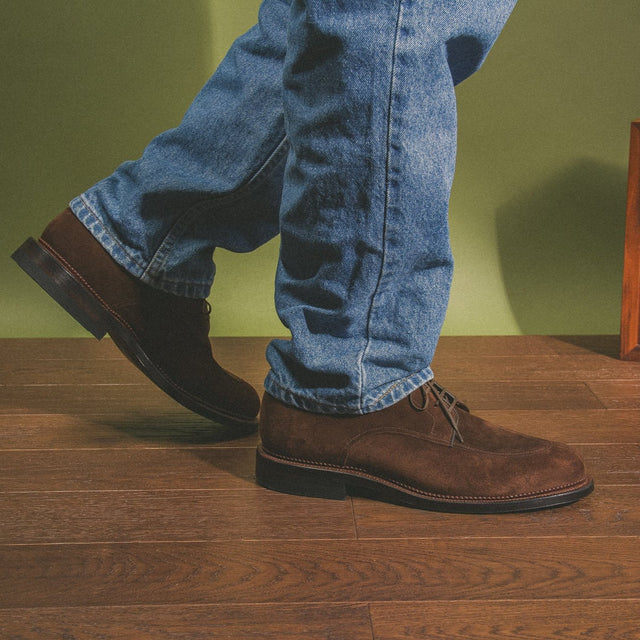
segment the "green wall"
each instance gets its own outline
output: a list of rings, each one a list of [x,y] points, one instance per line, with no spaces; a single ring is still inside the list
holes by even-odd
[[[614,333],[618,331],[629,121],[640,116],[640,68],[639,59],[640,5],[637,0],[586,2],[579,0],[521,0],[483,69],[459,88],[460,141],[457,173],[451,205],[451,229],[457,265],[445,334]],[[212,71],[232,40],[254,21],[258,0],[161,2],[157,0],[0,0],[3,30],[0,46],[2,57],[2,226],[0,256],[0,336],[71,336],[86,335],[21,273],[7,257],[26,235],[34,235],[78,193],[108,173],[123,160],[137,157],[150,137],[177,124],[193,96]],[[247,256],[217,251],[218,278],[213,291],[213,332],[219,335],[271,335],[284,333],[273,308],[273,273],[278,252],[276,241]]]

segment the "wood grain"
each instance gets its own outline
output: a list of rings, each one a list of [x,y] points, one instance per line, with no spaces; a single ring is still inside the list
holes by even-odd
[[[473,354],[478,356],[497,357],[514,355],[518,356],[537,355],[555,355],[557,352],[555,348],[556,341],[546,336],[442,336],[439,341],[436,352],[436,358],[464,357]]]
[[[640,423],[640,410],[577,410],[561,409],[557,410],[484,410],[475,412],[480,416],[502,426],[535,436],[562,441],[571,444],[610,444],[637,443]]]
[[[9,544],[18,540],[23,544],[80,542],[191,541],[246,539],[343,539],[355,538],[364,539],[396,538],[401,531],[403,538],[473,538],[510,536],[514,537],[577,536],[634,536],[640,529],[640,486],[603,487],[599,485],[595,493],[580,502],[562,509],[499,516],[451,514],[414,510],[369,500],[331,501],[278,494],[258,487],[242,491],[224,490],[61,492],[30,492],[6,494],[0,502],[0,543]]]
[[[20,544],[87,542],[179,541],[195,541],[245,539],[355,539],[355,531],[351,504],[347,501],[320,500],[281,494],[257,487],[251,487],[244,491],[197,490],[167,491],[37,492],[6,494],[0,502],[0,543],[10,543],[20,539]]]
[[[170,489],[239,489],[253,487],[255,451],[253,447],[228,447],[224,448],[152,448],[77,450],[70,452],[62,450],[0,451],[0,467],[2,471],[0,491],[45,491],[54,486],[60,491]],[[575,445],[576,450],[580,453],[598,484],[637,484],[640,480],[640,445]]]
[[[505,601],[480,603],[470,602],[430,602],[389,604],[377,603],[371,605],[371,614],[376,640],[414,640],[421,638],[432,640],[548,640],[637,640],[640,608],[640,600],[579,600],[556,599],[541,602],[529,600],[514,602]]]
[[[47,339],[6,339],[0,339],[0,385],[79,384],[140,384],[152,386],[141,372],[130,364],[108,337],[99,342],[91,338]],[[253,337],[249,338],[212,338],[212,346],[216,359],[223,367],[228,368],[255,385],[261,385],[268,370],[268,365],[264,356],[265,350],[270,338]]]
[[[129,490],[186,489],[253,488],[255,448],[230,448],[203,448],[191,449],[171,448],[75,450],[71,452],[50,450],[44,451],[14,451],[0,452],[1,486],[3,491],[46,491],[54,487],[58,491],[76,491],[101,490],[116,491]]]
[[[140,416],[158,413],[173,413],[181,416],[187,411],[151,384],[137,384],[120,385],[115,384],[85,385],[75,384],[50,386],[34,385],[0,385],[3,400],[0,409],[1,414],[48,413],[92,414],[105,412],[111,407],[117,407],[118,411]],[[439,382],[451,390],[475,410],[519,409],[526,410],[591,409],[600,408],[638,408],[637,404],[620,403],[614,405],[600,383],[545,381],[463,381],[439,378]],[[623,390],[640,388],[640,381],[623,382]],[[620,395],[613,385],[612,393]]]
[[[640,572],[639,537],[601,538],[542,538],[343,540],[176,542],[113,544],[85,544],[0,546],[0,608],[64,606],[72,602],[77,606],[145,604],[268,603],[324,602],[347,603],[383,601],[584,598],[615,599],[637,597]]]
[[[400,531],[405,538],[468,538],[512,536],[517,537],[548,537],[635,536],[640,530],[640,486],[606,487],[598,485],[595,492],[586,498],[566,508],[496,516],[454,514],[422,512],[364,499],[353,499],[358,539],[394,538]]]
[[[20,414],[0,415],[0,450],[29,449],[45,449],[64,450],[80,448],[145,448],[162,446],[191,447],[254,447],[257,443],[257,427],[224,426],[190,412],[171,413],[123,414],[116,409],[111,413],[78,415],[66,414]]]
[[[255,430],[223,427],[184,410],[143,378],[107,339],[0,340],[0,639],[218,639],[445,640],[638,639],[640,570],[640,364],[616,360],[617,336],[443,337],[434,364],[439,380],[486,418],[519,431],[572,443],[597,481],[595,493],[571,506],[538,512],[489,516],[431,513],[360,499],[332,501],[276,494],[256,486],[254,475]],[[260,388],[267,366],[263,355],[268,338],[212,340],[219,361]]]
[[[457,357],[437,355],[432,364],[437,378],[459,381],[469,381],[514,382],[526,380],[567,382],[608,378],[640,380],[640,364],[597,354],[573,355],[507,355],[489,358],[475,353]],[[21,359],[16,362],[5,361],[0,364],[0,384],[37,386],[60,385],[104,385],[108,384],[129,385],[152,385],[142,373],[125,359],[120,357],[91,358],[84,356],[54,359]],[[227,366],[246,378],[252,378],[254,383],[262,383],[267,371],[266,360],[262,366],[252,366],[243,359],[234,359],[227,356]]]
[[[227,640],[231,639],[246,640],[373,640],[367,605],[306,604],[302,605],[214,605],[101,607],[81,607],[30,609],[16,609],[0,611],[0,637],[15,640]]]
[[[536,339],[540,340],[552,348],[556,353],[561,354],[579,355],[593,353],[604,355],[614,358],[619,357],[619,335],[558,335],[556,336],[535,336]]]
[[[626,215],[621,314],[621,337],[620,352],[622,358],[633,360],[640,360],[640,119],[631,123],[628,171],[628,181]]]
[[[596,382],[588,382],[589,386],[605,407],[611,409],[631,409],[640,408],[640,380],[616,380],[603,380]]]
[[[472,354],[465,357],[449,357],[445,359],[434,359],[433,366],[437,378],[459,381],[476,381],[480,379],[485,381],[509,383],[519,381],[558,382],[600,380],[605,379],[640,380],[640,364],[633,362],[624,361],[607,356],[593,354],[583,355],[508,356],[489,358]]]
[[[585,382],[531,381],[514,382],[496,381],[462,381],[439,378],[440,384],[453,391],[455,395],[469,405],[472,411],[507,409],[531,410],[588,409],[602,408],[606,406]]]
[[[134,415],[120,413],[116,407],[112,413],[76,415],[70,414],[24,414],[0,415],[0,450],[28,449],[123,448],[178,447],[254,447],[258,440],[255,428],[240,429],[236,427],[225,427],[189,412],[173,413],[154,413]],[[572,444],[632,444],[638,442],[638,426],[640,422],[640,409],[618,410],[595,409],[589,410],[480,410],[477,414],[495,423],[530,435],[563,441]]]

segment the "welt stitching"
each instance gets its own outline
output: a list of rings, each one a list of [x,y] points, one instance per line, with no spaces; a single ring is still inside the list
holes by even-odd
[[[580,485],[584,483],[585,478],[579,482],[565,484],[545,489],[541,491],[497,496],[455,496],[430,492],[416,488],[408,484],[385,478],[381,476],[376,476],[359,467],[351,466],[344,466],[313,461],[301,458],[272,454],[266,450],[263,445],[262,450],[267,456],[275,460],[285,460],[289,462],[307,465],[319,469],[325,468],[340,471],[352,471],[357,473],[361,476],[376,481],[382,481],[392,486],[398,487],[428,497],[459,501],[471,500],[476,501],[502,501],[543,495],[548,492],[554,492]]]

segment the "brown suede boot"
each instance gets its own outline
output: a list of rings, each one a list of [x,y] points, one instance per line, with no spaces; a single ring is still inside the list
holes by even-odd
[[[19,266],[79,322],[99,340],[108,332],[119,349],[160,388],[185,407],[212,420],[243,425],[255,424],[259,406],[259,396],[249,384],[223,369],[214,360],[208,335],[210,308],[205,300],[188,299],[162,292],[140,282],[117,264],[68,208],[47,226],[39,240],[28,239],[12,256]]]
[[[494,513],[531,510],[569,504],[590,493],[594,486],[577,455],[565,445],[519,434],[500,428],[472,415],[454,396],[432,381],[417,390],[400,402],[378,412],[355,416],[314,414],[288,406],[268,395],[264,397],[261,412],[261,443],[258,447],[256,473],[258,483],[268,488],[291,494],[341,499],[350,494],[429,510],[475,513]]]

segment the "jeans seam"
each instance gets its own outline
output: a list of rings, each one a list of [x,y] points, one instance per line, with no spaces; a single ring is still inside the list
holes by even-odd
[[[303,403],[308,405],[312,404],[318,407],[337,409],[339,410],[343,408],[343,405],[333,403],[324,401],[319,401],[315,398],[302,394],[297,391],[296,392],[292,391],[291,386],[282,384],[275,378],[275,374],[271,371],[272,375],[270,381],[272,384],[282,390],[287,396],[295,398]]]
[[[384,183],[384,201],[382,235],[382,247],[379,272],[369,308],[365,328],[366,342],[359,360],[360,379],[359,392],[361,410],[364,410],[364,391],[366,384],[365,360],[368,354],[371,344],[370,330],[375,302],[385,270],[387,254],[387,224],[390,196],[390,170],[393,100],[396,82],[395,78],[397,50],[402,16],[403,0],[398,0],[393,46],[391,58],[391,68],[388,98],[388,104],[386,125],[386,149]]]
[[[82,193],[79,197],[82,204],[95,223],[99,226],[104,234],[107,235],[126,257],[144,274],[145,267],[144,264],[139,262],[127,249],[120,241],[110,228],[106,226],[102,220],[94,210]],[[103,245],[102,241],[100,244]]]
[[[142,263],[134,258],[93,208],[82,193],[74,199],[69,205],[76,216],[116,263],[123,268],[133,277],[152,286],[156,287],[167,282],[170,286],[175,283],[181,285],[182,291],[164,289],[169,293],[182,296],[193,297],[202,297],[207,294],[201,294],[202,288],[208,284],[199,282],[165,278],[159,280],[143,279],[145,268]],[[82,215],[73,208],[75,202],[82,210]],[[105,243],[107,239],[111,242]]]
[[[388,405],[385,400],[388,396],[393,395],[396,390],[401,390],[402,396],[392,400],[391,404],[400,400],[434,377],[429,366],[421,370],[395,381],[380,394],[371,398],[365,405],[360,399],[356,399],[357,405],[354,403],[352,412],[350,403],[346,405],[318,399],[312,396],[303,394],[299,390],[293,391],[290,385],[282,384],[277,378],[273,370],[269,372],[265,385],[267,392],[274,391],[276,387],[281,393],[278,397],[285,403],[294,405],[303,410],[326,412],[327,408],[333,414],[361,415],[384,408]],[[403,392],[401,388],[410,382],[410,387],[405,388]],[[347,406],[350,410],[345,412]]]
[[[260,186],[269,176],[287,150],[287,139],[286,134],[254,174],[244,183],[229,193],[218,196],[212,196],[198,202],[185,211],[177,220],[168,232],[152,256],[143,274],[144,278],[152,278],[161,272],[177,240],[199,215],[207,211],[212,202],[225,205],[235,202]]]

